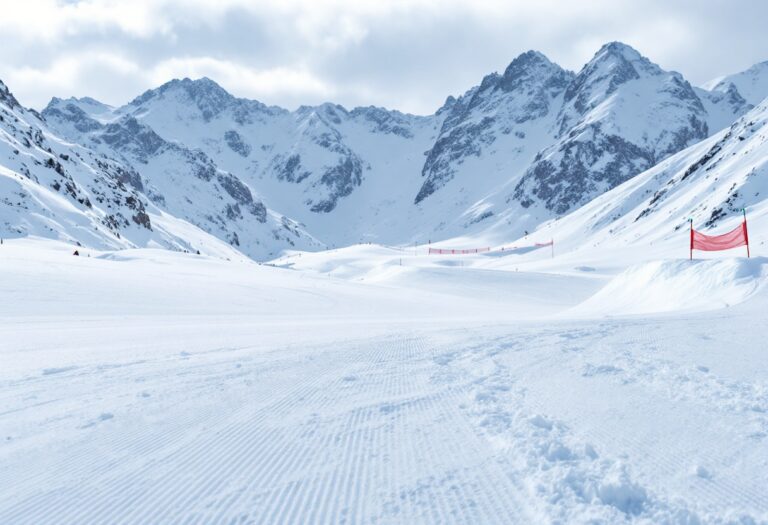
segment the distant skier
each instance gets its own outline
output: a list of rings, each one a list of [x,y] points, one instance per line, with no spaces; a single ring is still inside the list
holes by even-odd
[[[80,255],[78,250],[75,250],[73,253],[74,256],[78,256]]]

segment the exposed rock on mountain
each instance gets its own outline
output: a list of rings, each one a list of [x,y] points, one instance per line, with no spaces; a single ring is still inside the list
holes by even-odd
[[[560,215],[649,168],[666,157],[708,136],[707,114],[701,101],[688,82],[677,73],[664,71],[631,48],[618,42],[605,45],[573,80],[566,90],[557,121],[557,142],[542,150],[515,189],[513,197],[526,207],[539,202],[548,210]]]

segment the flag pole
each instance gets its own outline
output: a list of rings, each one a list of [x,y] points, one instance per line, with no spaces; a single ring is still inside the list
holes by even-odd
[[[743,215],[743,229],[747,252],[747,257],[750,258],[749,240],[748,236],[748,232],[746,214],[745,208],[742,209]]]
[[[689,256],[689,260],[692,260],[693,240],[694,236],[692,225],[693,221],[692,218],[689,218],[690,230],[690,237]]]

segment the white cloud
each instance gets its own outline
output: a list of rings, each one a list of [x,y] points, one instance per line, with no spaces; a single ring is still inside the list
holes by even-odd
[[[108,92],[115,89],[119,90],[126,87],[126,81],[135,86],[137,77],[142,75],[142,71],[135,63],[121,56],[100,52],[85,52],[61,57],[57,59],[44,68],[37,68],[30,66],[23,66],[10,72],[6,80],[15,92],[25,95],[27,99],[31,98],[41,101],[36,105],[41,106],[54,95],[68,96],[72,94],[83,95]]]
[[[36,40],[51,41],[85,31],[107,32],[117,30],[136,37],[145,37],[157,32],[169,32],[173,24],[168,18],[159,16],[157,9],[162,3],[142,0],[133,1],[109,0],[85,0],[77,2],[65,2],[54,0],[18,0],[3,10],[3,15],[0,19],[0,29],[6,37],[24,38],[32,45]]]
[[[678,70],[695,83],[747,67],[768,57],[768,37],[761,24],[768,14],[768,4],[751,5],[749,9],[737,9],[727,2],[683,0],[585,0],[577,2],[554,0],[274,0],[24,0],[5,4],[0,22],[0,76],[25,104],[40,107],[52,96],[89,95],[119,104],[176,76],[209,76],[234,93],[289,107],[330,100],[349,106],[371,103],[421,113],[433,112],[449,94],[460,94],[494,70],[502,70],[517,54],[529,49],[538,49],[566,68],[579,69],[605,41],[618,40],[628,43],[665,68]]]

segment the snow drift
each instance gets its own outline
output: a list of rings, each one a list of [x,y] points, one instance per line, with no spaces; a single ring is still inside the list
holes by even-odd
[[[768,258],[758,257],[753,259],[736,258],[701,260],[657,260],[629,267],[610,281],[605,287],[570,312],[579,315],[623,315],[657,313],[680,311],[705,311],[731,306],[742,302],[751,297],[765,285],[768,274]]]

